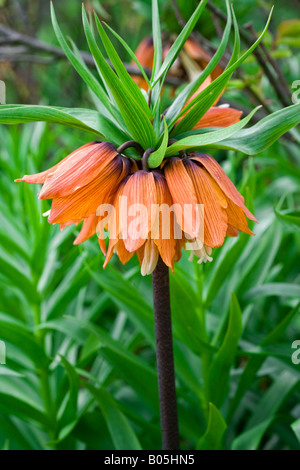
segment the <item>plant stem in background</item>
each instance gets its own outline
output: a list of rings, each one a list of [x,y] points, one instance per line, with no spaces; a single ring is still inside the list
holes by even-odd
[[[160,257],[153,273],[153,291],[156,341],[156,350],[159,390],[160,409],[162,433],[162,446],[163,450],[179,450],[179,439],[177,410],[175,381],[171,317],[169,283],[169,269],[164,263]]]

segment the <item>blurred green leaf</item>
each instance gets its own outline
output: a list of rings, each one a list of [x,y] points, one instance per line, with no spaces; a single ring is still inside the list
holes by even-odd
[[[108,428],[116,450],[142,450],[141,446],[137,438],[135,433],[124,414],[120,411],[117,405],[109,393],[102,388],[98,389],[94,387],[89,383],[83,382],[84,387],[88,389],[93,394],[97,401],[106,421]]]
[[[153,79],[152,86],[164,75],[166,75],[171,67],[191,32],[192,32],[204,9],[208,0],[202,0],[189,20],[182,30],[180,34],[177,38],[174,43],[171,47],[160,69],[156,73]]]
[[[237,348],[240,337],[242,333],[242,323],[240,306],[236,297],[232,292],[230,313],[226,335],[222,344],[215,356],[209,368],[209,380],[210,400],[217,406],[223,405],[222,404],[228,391],[229,377],[230,370],[234,363]]]
[[[245,298],[250,299],[255,299],[256,297],[275,296],[293,297],[300,298],[300,286],[294,284],[284,283],[271,283],[269,284],[265,284],[257,286],[251,289],[245,294]]]
[[[154,131],[150,121],[144,111],[127,90],[127,88],[110,68],[97,45],[89,24],[84,7],[82,10],[84,28],[87,40],[92,54],[99,68],[117,103],[123,118],[133,138],[142,145],[146,149],[152,147],[154,147],[156,139]]]
[[[197,446],[197,450],[222,450],[222,441],[224,433],[226,430],[227,426],[219,410],[215,407],[213,403],[209,403],[209,415],[208,420],[207,429],[204,435],[200,439]]]

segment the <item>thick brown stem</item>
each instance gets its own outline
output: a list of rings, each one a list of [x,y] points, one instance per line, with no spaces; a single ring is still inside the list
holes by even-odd
[[[159,390],[160,407],[162,434],[162,446],[163,450],[179,450],[179,439],[177,410],[175,380],[172,336],[170,301],[169,282],[169,269],[164,263],[160,257],[153,273],[153,291],[156,341],[156,350]]]

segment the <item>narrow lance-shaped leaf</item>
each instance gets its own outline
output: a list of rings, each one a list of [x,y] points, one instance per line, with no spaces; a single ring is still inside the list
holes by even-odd
[[[226,423],[223,418],[219,410],[211,403],[209,403],[209,414],[207,428],[205,433],[200,439],[197,446],[197,450],[222,450],[222,439],[227,427]]]
[[[83,23],[86,36],[91,52],[100,69],[102,74],[114,97],[128,129],[133,139],[140,143],[145,148],[149,148],[154,146],[156,142],[156,137],[152,126],[147,116],[129,92],[109,66],[97,45],[89,24],[84,7],[82,11],[83,17]]]
[[[65,405],[64,411],[60,420],[60,425],[66,425],[74,421],[76,421],[77,413],[78,394],[79,388],[79,377],[75,369],[64,356],[60,355],[62,363],[66,371],[68,377],[69,383],[69,393],[68,400]]]
[[[162,141],[160,146],[155,152],[151,153],[148,160],[148,164],[150,168],[154,168],[158,167],[161,163],[165,155],[166,150],[168,145],[168,139],[169,135],[168,132],[168,128],[165,119],[164,120],[164,132]]]
[[[206,5],[208,0],[202,0],[188,22],[187,23],[180,34],[175,41],[168,53],[166,58],[158,72],[156,73],[153,81],[151,86],[154,86],[160,78],[164,75],[166,75],[171,67],[191,32],[194,28],[202,13]]]
[[[105,419],[114,445],[117,450],[142,450],[141,446],[135,433],[124,414],[122,412],[113,398],[104,388],[99,389],[90,384],[85,381],[82,381],[82,385],[91,392],[97,401]]]
[[[101,23],[95,14],[95,19],[98,31],[107,53],[112,64],[120,79],[132,96],[142,108],[149,118],[151,118],[151,113],[146,101],[139,87],[132,78],[127,71],[111,42],[105,32]]]
[[[132,49],[130,47],[118,33],[111,28],[108,24],[104,23],[105,25],[110,31],[119,41],[125,49],[135,63],[136,64],[148,85],[150,88],[150,82],[143,68]]]
[[[101,86],[105,92],[111,104],[114,114],[114,118],[107,109],[105,105],[101,100],[90,88],[90,93],[97,98],[99,104],[101,102],[101,114],[108,117],[119,127],[122,120],[120,112],[116,106],[112,96],[103,78],[99,69],[96,64],[97,71],[99,76]],[[72,47],[73,52],[78,59],[82,64],[85,69],[89,72],[89,70],[87,66],[83,60],[79,50],[74,42],[71,38],[68,38],[70,43]]]
[[[257,107],[246,117],[237,123],[230,126],[217,131],[209,132],[204,134],[196,135],[192,135],[183,139],[179,140],[168,148],[166,152],[166,156],[174,155],[173,154],[182,150],[195,149],[210,145],[232,135],[233,135],[247,124],[255,113],[260,107]]]
[[[0,108],[0,123],[11,125],[42,121],[57,124],[61,124],[76,129],[95,134],[104,140],[108,140],[113,142],[117,145],[122,143],[128,139],[128,136],[111,121],[107,118],[96,111],[77,108],[60,108],[47,106],[31,105],[14,105]]]
[[[214,148],[238,150],[246,154],[256,154],[261,152],[267,148],[277,140],[280,136],[300,123],[300,103],[275,112],[259,121],[258,123],[247,129],[239,131],[233,138],[227,139],[227,138],[215,145],[213,145]]]
[[[57,38],[61,46],[67,57],[75,69],[87,84],[89,87],[103,102],[112,115],[114,114],[111,104],[106,94],[99,83],[91,72],[89,72],[87,68],[83,66],[81,62],[72,51],[68,45],[60,29],[57,21],[53,4],[51,3],[51,17],[54,30]]]
[[[219,62],[225,51],[229,39],[232,22],[231,10],[229,6],[229,2],[227,0],[227,22],[221,42],[215,54],[207,66],[194,81],[187,85],[179,94],[175,99],[169,108],[165,116],[168,124],[171,128],[175,122],[188,98],[193,95],[193,93],[197,91],[200,86],[211,73]]]
[[[244,395],[251,385],[255,379],[257,372],[260,368],[266,358],[264,357],[254,356],[250,357],[245,367],[241,376],[234,396],[232,400],[228,414],[228,419],[231,420],[233,414],[238,406]],[[268,346],[276,343],[283,337],[286,330],[295,317],[299,312],[300,302],[298,305],[288,313],[278,325],[261,341],[260,346]]]
[[[152,30],[153,38],[154,52],[154,56],[152,74],[151,81],[153,81],[155,75],[161,67],[162,59],[162,44],[160,24],[160,18],[159,13],[158,0],[152,0]]]
[[[212,362],[209,371],[209,385],[211,401],[217,406],[220,406],[223,402],[227,392],[230,369],[233,365],[237,347],[242,331],[242,322],[240,306],[237,299],[233,293],[232,294],[229,321],[225,338],[218,352]]]
[[[266,32],[270,21],[273,9],[272,9],[265,27],[262,33],[254,44],[235,62],[229,67],[222,74],[189,103],[187,107],[183,109],[179,116],[184,115],[189,108],[190,110],[175,127],[172,135],[175,136],[184,132],[192,129],[213,104],[218,96],[221,94],[232,74],[237,67],[243,63],[246,58],[250,55],[262,39]],[[237,44],[234,51],[234,55],[237,50]],[[237,43],[236,39],[235,43]]]
[[[279,220],[281,221],[288,226],[290,226],[290,228],[293,232],[294,228],[298,229],[299,231],[300,226],[300,211],[295,209],[282,209],[283,204],[285,200],[290,192],[290,191],[285,194],[283,194],[283,195],[275,208],[275,213]]]
[[[299,384],[300,378],[300,374],[293,374],[288,370],[283,370],[280,374],[268,389],[261,400],[259,402],[254,409],[250,419],[247,424],[247,429],[250,429],[260,424],[276,414],[292,392]]]
[[[154,50],[153,66],[152,70],[151,81],[152,82],[155,75],[161,66],[162,62],[162,42],[160,24],[159,9],[157,0],[152,0],[152,31]],[[161,98],[161,94],[163,83],[158,82],[154,85],[150,84],[149,95],[148,99],[152,108],[152,112],[154,117],[153,121],[153,125],[156,135],[159,135],[161,126],[160,111]]]
[[[274,420],[274,416],[264,421],[258,425],[244,432],[236,437],[232,443],[231,450],[257,450],[263,437],[263,436]]]

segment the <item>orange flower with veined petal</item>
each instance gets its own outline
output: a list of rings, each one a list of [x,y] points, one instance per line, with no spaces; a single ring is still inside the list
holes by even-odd
[[[116,211],[115,216],[110,218],[108,225],[110,236],[108,251],[104,268],[114,253],[117,253],[121,262],[125,264],[136,253],[141,265],[141,271],[143,275],[152,273],[155,268],[160,255],[166,265],[174,272],[174,262],[179,260],[181,248],[186,241],[176,221],[174,212],[169,210],[172,208],[173,202],[165,177],[162,172],[156,170],[152,172],[141,170],[131,175],[122,182],[116,195],[113,204]],[[136,209],[139,213],[137,218]]]
[[[184,205],[190,202],[193,206],[195,212],[194,217],[204,224],[202,237],[196,234],[189,220],[183,220],[181,227],[189,236],[191,244],[187,243],[186,248],[191,250],[193,255],[197,256],[200,263],[213,260],[210,256],[213,248],[222,246],[226,236],[234,237],[238,235],[239,231],[254,235],[248,227],[245,215],[251,220],[258,222],[244,204],[244,199],[218,163],[209,154],[193,154],[182,159],[175,157],[170,158],[164,167],[167,182],[173,201],[180,205]],[[197,203],[204,206],[204,217],[198,212]]]
[[[127,263],[136,252],[141,268],[142,275],[153,273],[160,256],[165,264],[174,272],[174,263],[180,259],[183,247],[199,258],[199,262],[211,261],[212,249],[223,244],[226,236],[235,237],[239,231],[251,234],[245,217],[257,221],[244,204],[244,200],[220,166],[209,154],[192,154],[183,158],[175,156],[165,160],[159,169],[149,170],[144,160],[136,162],[119,154],[117,149],[109,142],[92,142],[79,148],[49,170],[17,180],[43,185],[39,198],[53,200],[48,220],[51,224],[59,223],[61,228],[83,221],[82,228],[74,243],[78,245],[97,233],[101,250],[106,257],[104,268],[115,252],[123,264]],[[105,233],[104,228],[109,232],[109,242],[106,256]],[[201,204],[204,208],[204,213],[200,211]],[[107,206],[113,210],[108,212]]]
[[[180,157],[175,156],[164,160],[159,169],[148,169],[147,161],[135,161],[121,155],[113,144],[106,142],[91,142],[78,149],[52,168],[39,174],[23,177],[21,181],[44,184],[38,197],[53,200],[48,219],[50,223],[59,223],[62,229],[69,225],[83,222],[81,230],[73,244],[80,244],[98,232],[99,246],[106,257],[104,268],[115,252],[123,264],[127,263],[136,252],[143,275],[152,273],[156,266],[160,255],[165,264],[174,272],[174,263],[180,259],[183,247],[199,258],[199,262],[211,261],[212,249],[223,244],[226,236],[235,237],[240,231],[251,234],[245,216],[252,220],[256,220],[244,204],[244,200],[217,162],[208,154],[193,154]],[[239,122],[242,112],[229,107],[216,107],[219,98],[193,128],[226,127]],[[152,65],[152,44],[146,40],[139,46],[139,52],[148,65]],[[202,84],[194,95],[187,101],[186,106],[211,83],[211,75]],[[97,210],[105,204],[113,208],[109,213]],[[107,253],[105,241],[106,229],[110,235]],[[201,204],[204,208],[204,214],[200,209]],[[159,208],[168,208],[165,212]],[[144,211],[135,210],[142,207]],[[126,207],[122,204],[126,199]]]
[[[75,243],[81,243],[96,233],[96,229],[99,219],[96,214],[98,207],[102,204],[110,202],[116,189],[122,180],[130,173],[132,164],[130,160],[120,155],[112,144],[107,142],[91,142],[81,147],[66,157],[55,166],[44,172],[32,175],[26,175],[22,178],[15,181],[18,182],[23,181],[28,183],[43,184],[42,190],[39,194],[39,199],[53,199],[48,221],[52,224],[59,223],[62,229],[71,224],[77,224],[83,220],[83,225]],[[106,251],[102,242],[101,248]]]

